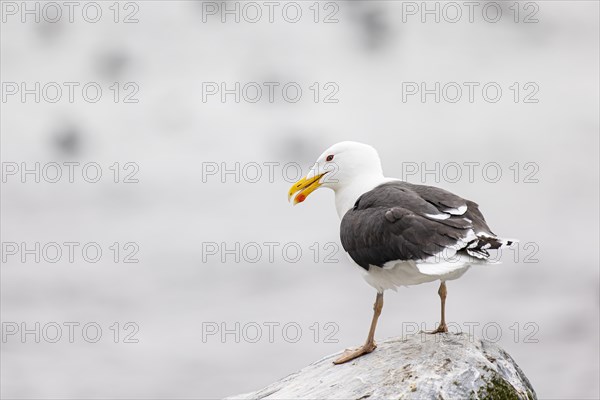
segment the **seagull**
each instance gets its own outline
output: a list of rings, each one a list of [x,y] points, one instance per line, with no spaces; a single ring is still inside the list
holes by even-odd
[[[458,279],[473,265],[491,262],[488,250],[495,250],[513,245],[518,241],[499,238],[489,228],[477,204],[438,187],[412,184],[398,179],[384,177],[380,159],[376,150],[367,144],[346,141],[335,144],[322,153],[307,175],[292,186],[288,193],[288,201],[293,198],[293,205],[303,202],[314,190],[322,187],[332,189],[335,194],[335,207],[341,220],[340,235],[342,246],[349,256],[363,271],[366,282],[377,290],[372,321],[365,344],[358,348],[346,350],[334,363],[341,364],[371,352],[377,348],[374,338],[376,326],[383,307],[383,292],[389,289],[396,291],[398,287],[440,281],[438,293],[441,303],[441,318],[439,326],[429,334],[448,333],[445,317],[445,303],[447,295],[446,281]]]

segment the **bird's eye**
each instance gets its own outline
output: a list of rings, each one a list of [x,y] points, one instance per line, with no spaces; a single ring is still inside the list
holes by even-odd
[[[335,155],[329,155],[326,157],[326,161],[328,162],[333,160],[334,156]]]

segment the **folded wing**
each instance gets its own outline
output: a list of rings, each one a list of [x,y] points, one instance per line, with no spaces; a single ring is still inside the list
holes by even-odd
[[[416,185],[400,181],[395,181],[383,184],[362,195],[342,219],[340,232],[342,245],[356,263],[368,270],[370,265],[381,267],[389,261],[404,261],[409,260],[429,262],[437,257],[453,257],[458,251],[480,259],[485,259],[490,256],[486,249],[496,249],[507,243],[495,235],[488,226],[476,203],[462,198],[445,190],[430,186]]]

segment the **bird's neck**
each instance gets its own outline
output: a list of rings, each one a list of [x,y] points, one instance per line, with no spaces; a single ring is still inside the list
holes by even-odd
[[[363,175],[365,176],[360,176],[353,180],[351,184],[335,189],[335,200],[336,208],[339,218],[342,219],[346,212],[352,208],[356,202],[357,199],[363,194],[371,190],[381,184],[394,179],[390,178],[386,178],[382,175]]]

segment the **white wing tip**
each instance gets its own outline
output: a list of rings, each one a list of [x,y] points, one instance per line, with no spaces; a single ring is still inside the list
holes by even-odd
[[[444,220],[449,218],[451,216],[448,214],[439,214],[435,215],[431,214],[423,214],[425,217],[437,220]]]
[[[444,210],[444,212],[454,215],[463,215],[467,210],[467,205],[465,204],[466,205],[461,205],[461,206],[457,208],[449,209]]]

